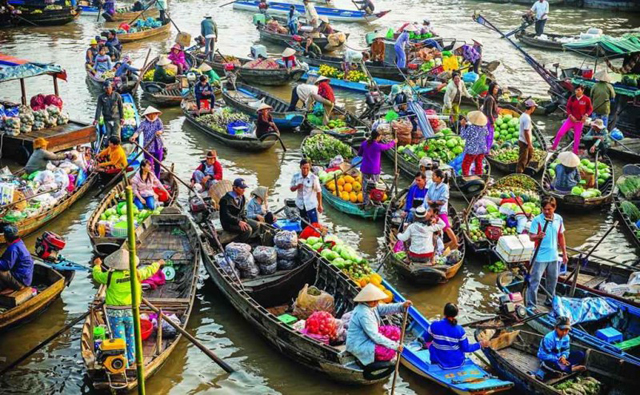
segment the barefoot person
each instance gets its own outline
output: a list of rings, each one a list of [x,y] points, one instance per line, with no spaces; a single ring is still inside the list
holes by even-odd
[[[537,355],[541,363],[540,368],[535,374],[538,379],[542,380],[546,380],[548,376],[558,376],[573,372],[586,370],[583,365],[585,358],[585,354],[581,351],[570,352],[570,336],[568,335],[571,326],[569,317],[562,316],[557,319],[554,330],[545,335],[540,344]]]

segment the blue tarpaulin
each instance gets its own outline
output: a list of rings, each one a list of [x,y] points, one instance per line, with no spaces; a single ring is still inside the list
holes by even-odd
[[[562,316],[569,317],[572,325],[593,321],[597,321],[615,314],[618,312],[618,307],[607,299],[599,297],[574,298],[562,297],[556,296],[553,300],[553,312],[556,317]]]
[[[425,138],[433,137],[435,133],[434,132],[426,116],[425,112],[420,103],[412,100],[408,100],[408,107],[412,112],[416,114],[417,118],[417,122]]]
[[[66,80],[66,72],[60,65],[40,63],[19,59],[0,53],[0,82],[15,80],[43,75],[55,75],[59,78]]]

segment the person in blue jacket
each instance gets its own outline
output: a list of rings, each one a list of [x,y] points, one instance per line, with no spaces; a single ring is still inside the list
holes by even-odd
[[[31,285],[34,266],[33,260],[23,241],[18,235],[18,228],[12,225],[6,225],[3,230],[4,236],[8,246],[0,258],[0,291],[7,288],[12,289],[16,291]]]
[[[458,307],[452,303],[447,303],[444,308],[444,312],[445,318],[439,321],[434,322],[429,326],[427,336],[423,339],[427,343],[431,343],[429,348],[431,359],[431,363],[439,365],[442,369],[452,369],[457,368],[463,365],[465,360],[465,353],[471,353],[489,346],[489,342],[485,340],[480,341],[480,343],[470,344],[467,338],[464,328],[457,324]]]
[[[416,208],[422,206],[428,190],[427,191],[426,184],[427,182],[425,174],[419,171],[415,175],[414,182],[412,186],[410,187],[406,198],[404,211],[402,215],[407,218],[407,221],[410,222],[413,220],[413,214]]]
[[[394,48],[396,53],[396,63],[398,67],[402,69],[407,67],[407,56],[405,50],[405,45],[409,44],[410,38],[409,33],[416,31],[415,27],[411,24],[407,24],[403,29],[403,32],[399,35],[394,44]]]
[[[541,363],[540,369],[536,373],[536,377],[541,380],[545,380],[547,375],[555,375],[585,370],[585,366],[582,365],[585,359],[585,353],[581,351],[570,351],[570,336],[568,335],[571,326],[569,318],[561,316],[557,319],[554,330],[545,335],[541,341],[537,355]]]

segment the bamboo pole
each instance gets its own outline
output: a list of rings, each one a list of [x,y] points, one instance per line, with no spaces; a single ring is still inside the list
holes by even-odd
[[[398,353],[392,383],[391,392],[390,390],[391,395],[394,395],[395,391],[396,380],[398,375],[401,358],[402,353]],[[399,345],[404,346],[404,338],[406,329],[406,325],[408,317],[408,313],[410,306],[405,308],[403,316],[402,328],[401,335],[399,341]]]
[[[141,334],[140,315],[140,309],[141,287],[139,279],[137,275],[136,260],[135,228],[133,214],[133,194],[131,186],[126,186],[126,193],[127,220],[128,228],[129,258],[130,279],[132,298],[132,310],[134,322],[135,352],[136,366],[138,386],[138,395],[145,395],[145,382],[143,356],[143,350]]]

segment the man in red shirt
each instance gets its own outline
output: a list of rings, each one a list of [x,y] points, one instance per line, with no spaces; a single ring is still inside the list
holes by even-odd
[[[319,100],[323,105],[324,109],[324,113],[323,124],[325,125],[328,123],[335,104],[335,96],[333,90],[329,84],[329,79],[323,76],[319,76],[315,82],[318,87],[318,95],[324,100]]]
[[[564,135],[572,128],[574,132],[573,151],[577,156],[583,128],[583,125],[588,115],[592,113],[593,110],[590,98],[584,95],[584,87],[580,85],[575,88],[574,93],[569,99],[567,103],[567,110],[568,117],[562,125],[554,139],[552,148],[552,152],[556,150]]]

